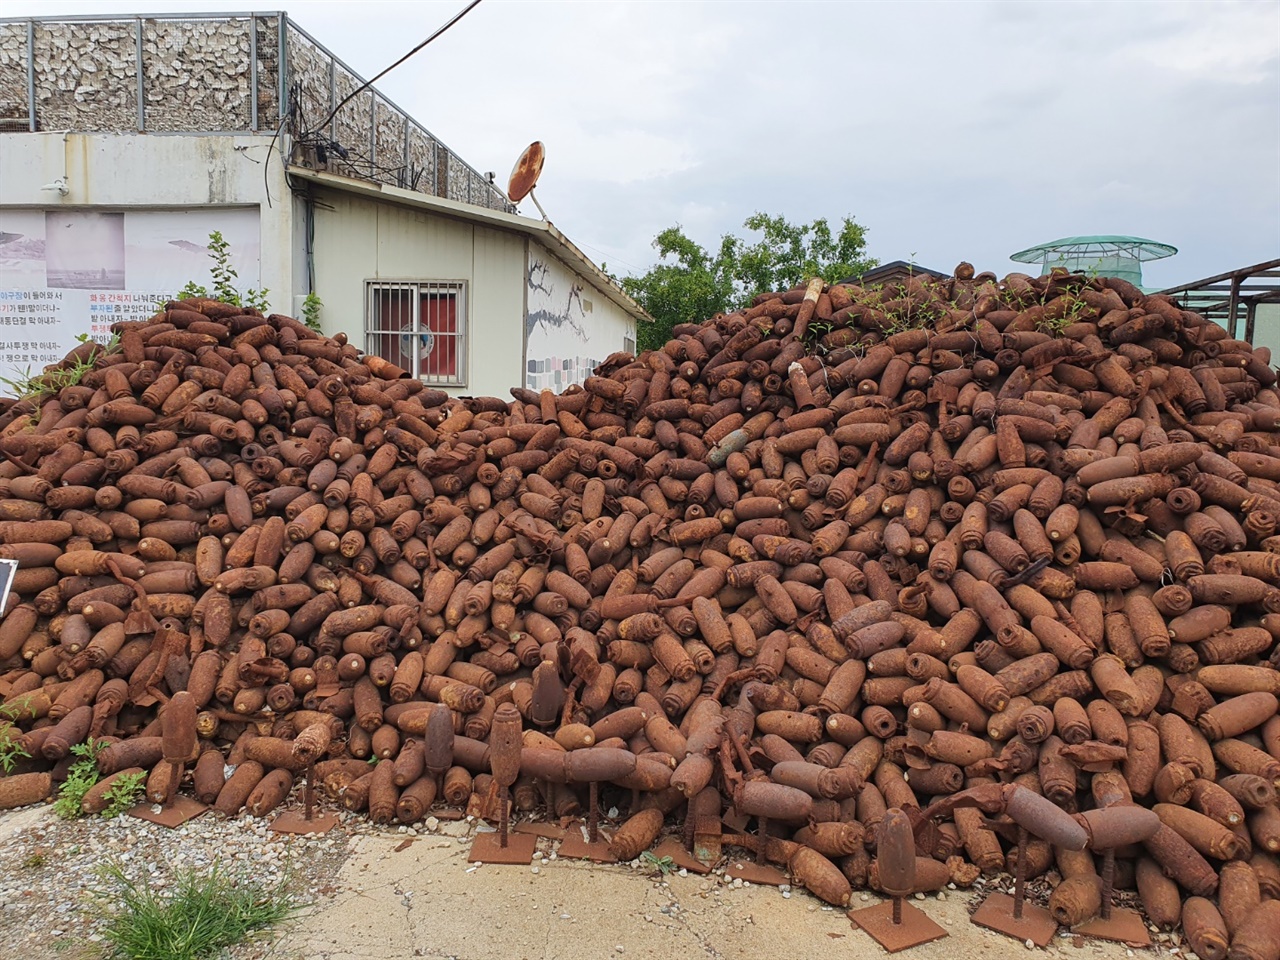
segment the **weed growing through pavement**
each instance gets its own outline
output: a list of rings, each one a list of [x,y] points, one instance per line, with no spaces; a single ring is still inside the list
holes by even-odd
[[[300,906],[287,887],[287,880],[267,886],[243,876],[231,876],[216,865],[209,871],[186,870],[178,872],[161,890],[149,878],[135,879],[126,874],[121,863],[107,862],[98,873],[104,887],[94,894],[98,910],[105,923],[103,935],[120,960],[201,960],[241,942],[252,933],[286,919]]]

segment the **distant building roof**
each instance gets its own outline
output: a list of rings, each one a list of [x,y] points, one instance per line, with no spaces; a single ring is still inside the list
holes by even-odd
[[[878,266],[863,273],[843,279],[842,283],[864,285],[880,283],[881,284],[897,280],[906,280],[913,276],[927,275],[937,279],[947,279],[951,274],[901,260],[895,260]]]

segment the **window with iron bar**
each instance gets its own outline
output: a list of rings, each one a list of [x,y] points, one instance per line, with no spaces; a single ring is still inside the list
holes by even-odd
[[[465,281],[366,281],[365,348],[367,353],[381,356],[429,384],[441,386],[466,386],[469,317]]]

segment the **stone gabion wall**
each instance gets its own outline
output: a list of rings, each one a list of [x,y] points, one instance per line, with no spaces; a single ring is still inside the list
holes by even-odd
[[[280,122],[280,21],[273,16],[253,18],[141,19],[141,57],[139,61],[137,19],[34,21],[34,67],[36,119],[38,130],[194,132],[247,131],[253,127],[253,97],[257,97],[257,131],[273,130]],[[359,93],[325,125],[332,106],[364,83],[298,29],[286,25],[284,76],[296,100],[300,130],[313,132],[318,126],[351,153],[348,161],[330,155],[329,170],[499,210],[515,210],[500,190],[453,155],[408,117],[369,90]],[[29,115],[27,22],[0,24],[0,120],[8,129],[21,128]],[[253,91],[252,31],[256,29],[257,91]],[[138,107],[139,71],[141,75],[143,106],[141,125]]]
[[[328,115],[332,106],[330,85],[331,81],[331,58],[320,48],[312,44],[296,31],[290,29],[287,34],[286,49],[288,61],[288,79],[294,89],[300,122],[305,129],[315,129]]]
[[[279,121],[279,23],[276,17],[256,17],[258,73],[258,117],[260,128],[274,127]]]
[[[0,120],[28,120],[27,70],[28,66],[27,33],[25,24],[0,24]]]
[[[438,145],[424,129],[412,124],[409,131],[409,167],[407,188],[430,194],[435,194],[436,162],[436,152]]]
[[[144,113],[145,130],[169,132],[191,130],[230,131],[250,129],[252,119],[249,20],[146,21],[143,33]],[[271,117],[261,117],[261,125],[270,126]]]
[[[376,101],[375,142],[375,154],[380,170],[373,176],[381,182],[408,187],[408,173],[405,163],[405,126],[408,118],[380,99]]]
[[[36,22],[34,33],[34,54],[37,119],[40,130],[137,130],[136,28],[133,21],[91,21],[71,24]]]
[[[141,69],[144,108],[141,129],[160,132],[193,131],[207,132],[249,130],[252,122],[250,21],[244,19],[142,20]],[[41,130],[117,131],[138,130],[138,21],[132,20],[38,21],[34,24],[34,72],[37,128]],[[0,25],[0,120],[28,117],[27,25],[18,22]],[[271,128],[278,120],[278,32],[275,18],[257,18],[259,129]]]

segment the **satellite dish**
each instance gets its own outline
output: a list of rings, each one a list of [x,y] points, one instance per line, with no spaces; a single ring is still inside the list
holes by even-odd
[[[509,180],[508,195],[512,202],[518,203],[527,196],[533,200],[544,220],[548,218],[532,192],[542,171],[545,159],[545,148],[541,141],[535,141],[527,147],[518,159],[513,169]]]

